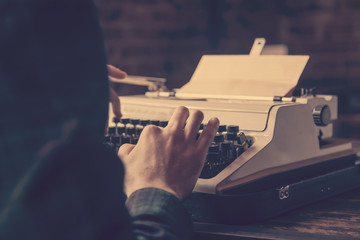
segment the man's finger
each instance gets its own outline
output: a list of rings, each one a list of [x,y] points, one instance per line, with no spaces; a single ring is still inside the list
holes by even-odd
[[[211,118],[206,126],[206,127],[202,132],[197,142],[199,149],[204,149],[202,150],[207,151],[216,134],[219,124],[219,120],[216,118]]]
[[[110,89],[110,101],[112,104],[112,108],[113,112],[116,117],[116,118],[121,119],[122,116],[121,111],[121,107],[119,98],[116,92],[111,88]]]
[[[108,74],[113,77],[117,78],[122,79],[126,78],[127,76],[126,72],[123,71],[111,65],[107,65],[108,69]]]
[[[204,117],[203,113],[200,111],[196,110],[190,114],[190,116],[185,127],[185,135],[187,139],[196,140],[196,136],[199,130],[199,129]]]
[[[118,155],[121,159],[125,159],[127,155],[129,155],[132,150],[134,149],[135,145],[131,144],[124,144],[119,148]]]
[[[168,123],[167,128],[170,128],[175,130],[179,130],[184,128],[186,121],[189,116],[189,111],[186,107],[182,106],[176,108],[171,118]]]

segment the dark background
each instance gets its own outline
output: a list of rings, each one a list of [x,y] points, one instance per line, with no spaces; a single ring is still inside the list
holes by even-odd
[[[193,0],[101,0],[96,2],[99,8],[100,19],[104,31],[109,63],[119,67],[132,75],[143,75],[167,78],[169,89],[180,87],[189,80],[202,54],[248,54],[255,37],[265,37],[268,44],[284,44],[288,46],[290,54],[301,54],[310,55],[310,60],[302,76],[298,87],[317,87],[319,93],[337,95],[339,99],[339,118],[335,125],[335,137],[360,137],[360,0]],[[145,89],[132,86],[125,86],[118,93],[142,93]]]

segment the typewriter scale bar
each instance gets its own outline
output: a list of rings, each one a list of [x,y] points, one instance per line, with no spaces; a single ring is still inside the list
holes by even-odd
[[[291,104],[291,103],[267,101],[248,101],[244,100],[240,105],[238,101],[235,105],[232,101],[227,100],[211,101],[200,99],[195,100],[191,99],[163,98],[151,98],[144,96],[127,96],[120,98],[123,115],[129,118],[142,118],[146,119],[169,120],[176,106],[186,106],[190,111],[199,109],[203,111],[205,124],[210,118],[215,116],[218,117],[221,123],[227,125],[237,125],[241,122],[240,129],[250,131],[264,131],[266,127],[269,111],[273,106],[280,105]]]

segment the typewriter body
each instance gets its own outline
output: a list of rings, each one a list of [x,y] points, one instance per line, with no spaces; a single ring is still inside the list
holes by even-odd
[[[203,56],[190,81],[182,88],[172,92],[153,91],[141,96],[128,96],[120,97],[123,115],[126,125],[133,121],[132,132],[136,142],[136,125],[143,119],[166,125],[176,106],[186,106],[191,111],[197,109],[204,111],[204,124],[212,117],[218,117],[222,126],[209,149],[207,159],[202,174],[198,180],[193,192],[209,196],[216,206],[218,202],[214,197],[249,194],[263,191],[271,187],[278,193],[280,188],[284,190],[275,198],[285,199],[289,197],[289,189],[283,188],[291,183],[353,166],[356,158],[349,142],[332,139],[332,123],[337,117],[337,97],[329,95],[317,95],[304,91],[300,97],[288,97],[284,96],[297,82],[308,60],[309,56],[271,56],[252,54],[248,55],[207,55]],[[222,208],[221,212],[228,215],[223,219],[228,219],[231,212],[236,213],[236,206],[227,211]],[[197,197],[194,201],[196,206],[205,205]],[[209,206],[205,211],[209,212],[215,206]],[[241,201],[236,200],[234,204],[239,207]],[[219,211],[212,218],[219,218]],[[112,123],[112,129],[118,126]],[[202,219],[198,215],[196,219]],[[269,185],[273,178],[273,183]]]

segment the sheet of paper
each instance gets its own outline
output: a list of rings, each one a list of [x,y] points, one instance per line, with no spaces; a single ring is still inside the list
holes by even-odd
[[[258,56],[242,55],[204,55],[201,59],[190,81],[177,91],[181,93],[202,94],[228,95],[255,96],[271,97],[276,96],[283,96],[292,88],[296,85],[310,56],[294,55],[262,55]]]

